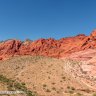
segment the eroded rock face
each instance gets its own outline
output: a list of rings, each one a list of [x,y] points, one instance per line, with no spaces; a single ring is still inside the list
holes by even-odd
[[[4,59],[10,57],[14,56],[16,53],[19,53],[19,49],[21,45],[21,41],[17,40],[10,40],[0,43],[0,58]]]
[[[96,39],[96,30],[94,30],[91,34],[90,36],[95,39]]]
[[[39,39],[35,41],[29,41],[29,40],[22,42],[19,40],[8,40],[1,43],[0,44],[0,60],[1,60],[17,55],[37,55],[48,56],[52,57],[59,58],[63,57],[68,56],[72,53],[88,49],[92,49],[96,48],[96,30],[94,30],[91,34],[90,36],[85,36],[84,34],[80,34],[76,36],[72,37],[63,38],[59,40],[56,40],[52,38],[46,39]]]

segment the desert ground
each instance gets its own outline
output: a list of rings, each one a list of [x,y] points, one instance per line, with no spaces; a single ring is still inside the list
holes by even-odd
[[[11,80],[15,80],[13,81],[24,83],[28,90],[30,90],[37,96],[95,96],[95,80],[93,86],[89,85],[91,84],[86,82],[88,81],[86,81],[88,77],[86,76],[87,72],[86,74],[79,69],[82,68],[82,62],[70,59],[58,59],[49,57],[37,56],[17,56],[12,58],[11,58],[7,60],[1,61],[0,62],[0,75],[2,75]],[[5,88],[1,87],[0,86],[0,90],[7,90],[5,85]],[[3,83],[1,82],[0,84],[2,85]],[[30,96],[34,96],[32,95],[27,95]],[[20,96],[18,95],[17,95],[15,96]],[[90,81],[92,84],[91,80]]]

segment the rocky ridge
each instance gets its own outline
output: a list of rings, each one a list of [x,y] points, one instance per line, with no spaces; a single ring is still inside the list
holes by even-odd
[[[0,60],[3,60],[14,56],[23,55],[35,55],[46,56],[51,57],[60,58],[68,56],[72,53],[88,49],[95,49],[96,47],[96,30],[94,30],[89,36],[83,35],[85,34],[80,34],[76,36],[63,38],[58,40],[56,40],[52,38],[44,39],[42,38],[34,41],[28,40],[27,40],[23,42],[19,40],[14,40],[12,39],[4,41],[0,43]]]

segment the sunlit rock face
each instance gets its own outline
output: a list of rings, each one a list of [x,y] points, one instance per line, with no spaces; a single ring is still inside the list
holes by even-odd
[[[72,53],[81,51],[89,49],[95,49],[96,47],[96,30],[94,30],[89,36],[83,35],[85,34],[80,34],[76,36],[70,37],[62,38],[58,40],[53,39],[55,38],[50,38],[46,39],[42,38],[35,41],[32,41],[27,39],[27,40],[23,42],[19,40],[7,40],[3,42],[0,43],[0,60],[7,59],[7,58],[19,55],[36,55],[47,56],[57,58],[67,57],[71,55]]]
[[[94,30],[93,30],[90,36],[92,38],[96,39],[96,29]]]

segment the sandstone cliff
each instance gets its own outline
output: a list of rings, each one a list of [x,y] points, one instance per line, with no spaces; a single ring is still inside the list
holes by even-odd
[[[96,47],[96,30],[95,30],[89,35],[91,36],[85,36],[84,34],[80,34],[76,36],[72,37],[68,37],[57,40],[53,39],[54,38],[44,39],[42,38],[35,41],[33,41],[27,40],[23,42],[19,40],[10,40],[4,41],[0,43],[0,60],[7,59],[7,58],[19,55],[39,55],[52,57],[59,58],[68,56],[72,53],[88,49],[95,49]]]

